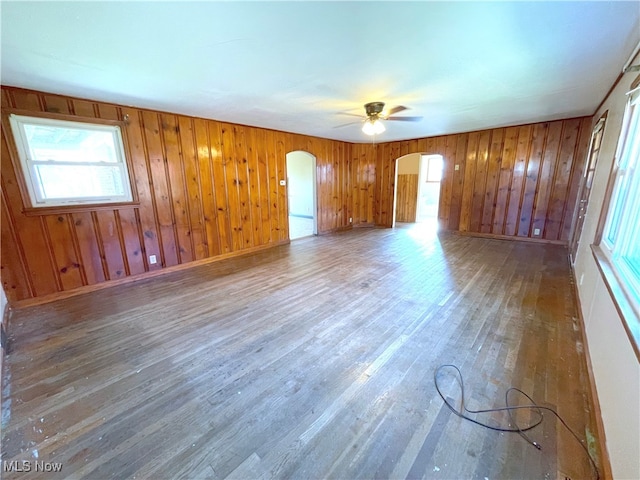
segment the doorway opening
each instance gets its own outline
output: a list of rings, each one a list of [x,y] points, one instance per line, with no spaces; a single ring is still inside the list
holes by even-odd
[[[295,151],[286,154],[287,191],[289,235],[290,240],[301,238],[317,234],[317,200],[316,177],[316,157],[308,152],[300,151]]]
[[[438,222],[438,211],[440,192],[440,186],[443,169],[443,159],[442,155],[416,153],[402,156],[396,160],[396,177],[394,197],[393,227],[397,223],[422,223],[430,225],[437,230]]]

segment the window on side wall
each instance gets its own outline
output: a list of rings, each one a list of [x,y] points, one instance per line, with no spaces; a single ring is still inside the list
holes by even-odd
[[[600,241],[600,247],[609,260],[636,315],[640,315],[640,86],[630,93],[625,113],[616,155],[612,181],[613,186]]]
[[[10,114],[9,119],[31,208],[46,207],[120,203],[133,201],[131,186],[120,126],[116,124],[91,123],[40,117]]]

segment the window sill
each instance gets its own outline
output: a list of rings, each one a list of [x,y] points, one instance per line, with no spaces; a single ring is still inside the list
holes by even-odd
[[[139,207],[140,204],[137,200],[132,202],[105,203],[93,204],[79,204],[58,206],[40,207],[35,207],[25,208],[22,212],[27,216],[39,216],[74,213],[80,213],[89,211],[106,210],[115,210]]]
[[[600,246],[596,245],[591,245],[592,253],[615,306],[622,320],[623,325],[631,343],[637,358],[640,362],[640,319],[628,298],[624,288],[617,276],[613,266],[602,250]]]

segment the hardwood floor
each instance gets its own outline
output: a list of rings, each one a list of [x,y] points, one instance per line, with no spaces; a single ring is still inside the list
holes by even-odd
[[[454,416],[435,391],[433,375],[439,364],[454,363],[463,371],[469,409],[502,407],[508,386],[523,388],[539,404],[556,408],[582,439],[587,435],[592,453],[599,459],[594,416],[564,247],[433,233],[425,223],[393,229],[359,229],[327,236],[305,238],[282,247],[13,312],[10,327],[10,353],[6,359],[3,399],[2,460],[31,462],[31,473],[4,472],[4,478],[390,478],[484,479],[507,478],[596,478],[582,449],[550,414],[530,436],[543,446],[539,452],[517,435],[491,431]],[[446,395],[458,402],[459,392],[453,374],[439,377]],[[61,472],[35,472],[36,461],[62,463]],[[507,424],[507,415],[491,414],[485,421]],[[523,423],[529,415],[517,414]]]

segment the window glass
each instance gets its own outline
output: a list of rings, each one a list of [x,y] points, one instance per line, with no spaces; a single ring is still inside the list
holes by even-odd
[[[10,120],[30,198],[32,207],[89,203],[111,203],[131,201],[132,196],[120,129],[115,125],[94,124],[15,115],[11,115]]]

